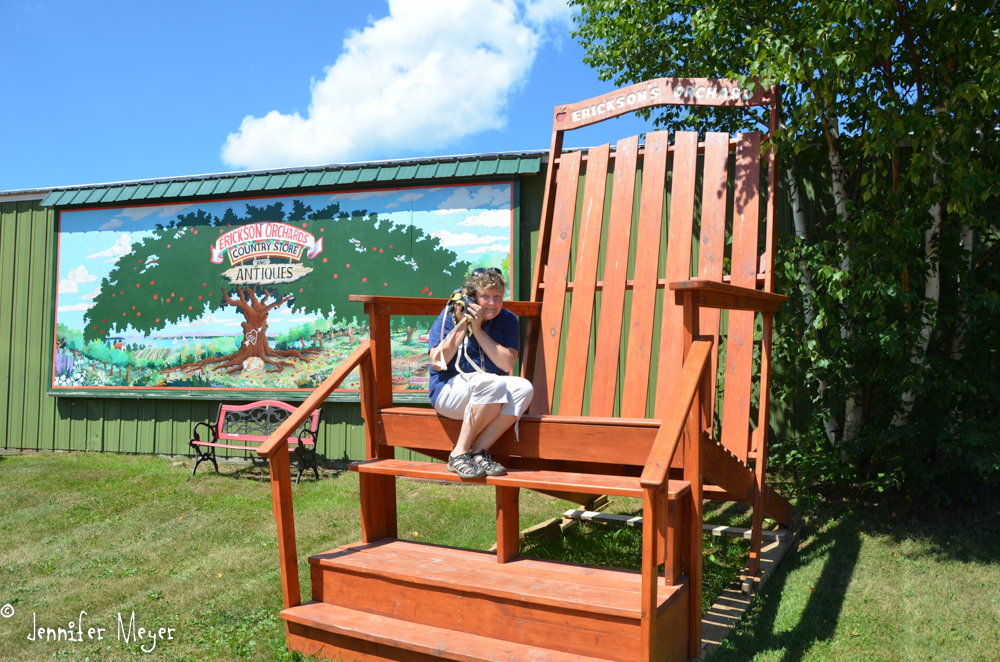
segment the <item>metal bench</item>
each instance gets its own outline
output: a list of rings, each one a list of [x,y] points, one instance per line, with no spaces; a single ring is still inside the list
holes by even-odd
[[[193,477],[200,463],[207,460],[211,461],[217,472],[216,448],[256,451],[263,442],[281,426],[295,410],[294,406],[279,401],[265,400],[242,405],[221,405],[215,424],[200,422],[195,425],[189,445],[197,455],[191,476]],[[288,439],[289,448],[294,451],[299,469],[295,481],[297,485],[303,472],[311,466],[317,481],[319,477],[315,450],[320,411],[317,407]],[[206,441],[200,439],[198,427],[205,427],[211,437]],[[256,464],[258,457],[255,452],[250,459]]]

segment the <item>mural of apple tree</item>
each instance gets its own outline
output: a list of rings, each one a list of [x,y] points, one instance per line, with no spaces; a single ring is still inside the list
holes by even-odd
[[[393,223],[365,211],[341,212],[338,203],[316,210],[296,199],[287,212],[283,201],[260,207],[247,205],[245,215],[239,216],[230,208],[220,218],[201,210],[181,215],[131,246],[131,252],[118,259],[85,316],[84,341],[105,341],[131,328],[148,336],[171,325],[190,323],[230,308],[242,314],[242,340],[236,350],[223,356],[209,356],[180,366],[175,370],[239,372],[252,362],[276,373],[294,365],[293,361],[308,362],[317,348],[283,349],[272,347],[268,338],[268,315],[283,304],[297,313],[319,315],[354,336],[363,313],[362,305],[347,301],[350,294],[388,294],[404,296],[445,296],[455,288],[470,266],[419,228]],[[233,244],[235,234],[244,240]],[[416,326],[407,328],[409,338]],[[411,318],[404,325],[417,323]],[[258,235],[260,240],[245,240]]]

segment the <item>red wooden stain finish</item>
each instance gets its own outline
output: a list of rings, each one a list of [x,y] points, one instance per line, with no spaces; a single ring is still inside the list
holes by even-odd
[[[729,133],[707,133],[705,148],[701,227],[698,278],[719,282],[723,281],[724,254],[726,242],[725,231],[725,221],[728,192]],[[712,336],[715,346],[719,345],[720,309],[702,308],[700,322],[701,333]],[[709,392],[715,394],[718,367],[718,352],[712,354]],[[709,397],[706,413],[710,420],[714,420],[715,397]]]
[[[618,142],[604,271],[604,287],[602,291],[601,308],[597,337],[590,407],[591,416],[612,416],[616,389],[629,251],[635,183],[638,140],[636,136]]]
[[[668,134],[664,132],[647,133],[642,183],[632,299],[624,386],[621,409],[622,417],[645,417],[653,341],[653,327],[654,317],[650,312],[655,308],[660,241],[663,212],[663,192],[666,174]]]
[[[668,240],[666,276],[668,281],[687,280],[690,276],[690,266],[697,154],[697,132],[676,132],[675,137],[675,147]],[[670,398],[681,369],[683,357],[681,309],[665,296],[659,360],[657,404],[655,416],[663,416],[665,404]]]
[[[520,442],[508,431],[490,451],[508,467],[507,475],[463,481],[440,463],[394,460],[396,446],[444,458],[455,444],[462,422],[440,417],[433,410],[392,406],[390,316],[437,314],[445,300],[360,296],[370,320],[370,337],[278,431],[261,448],[273,458],[272,471],[287,462],[288,436],[350,371],[359,366],[367,461],[352,466],[360,475],[362,541],[310,558],[313,603],[300,604],[288,471],[271,474],[289,647],[307,654],[363,660],[687,660],[701,652],[701,531],[704,497],[752,504],[751,573],[758,567],[762,517],[789,523],[793,508],[765,482],[767,414],[760,412],[751,455],[750,412],[754,316],[765,316],[760,383],[762,409],[767,410],[773,316],[786,298],[773,293],[775,153],[768,148],[768,214],[763,259],[758,248],[761,134],[710,133],[702,145],[694,132],[650,133],[641,147],[636,136],[586,151],[562,152],[564,132],[652,105],[770,106],[772,135],[777,121],[776,90],[734,91],[735,81],[659,78],[593,99],[556,108],[530,301],[504,304],[529,321],[521,372],[534,378],[535,400],[520,424]],[[519,556],[519,490],[531,489],[584,503],[598,493],[644,499],[643,554],[639,573],[528,559]],[[490,554],[396,540],[396,477],[477,483],[496,490],[497,551]],[[730,310],[721,442],[711,437],[721,309]],[[659,278],[665,182],[673,158],[665,277]],[[735,208],[731,275],[723,273],[727,206]],[[701,202],[699,272],[691,278],[694,211]],[[659,344],[654,417],[646,420],[654,342]],[[664,300],[660,337],[654,336],[653,310],[660,295]],[[588,416],[583,416],[590,353],[594,355]],[[642,163],[641,199],[635,204],[637,166]],[[727,164],[736,151],[735,181],[730,185]],[[631,314],[624,320],[625,293],[631,290]],[[609,167],[613,167],[610,204],[606,197]],[[562,372],[556,369],[561,344],[565,346]],[[596,268],[603,250],[603,274]]]
[[[581,155],[579,151],[564,156],[559,173],[549,258],[545,268],[546,296],[542,306],[541,325],[541,339],[533,384],[536,389],[532,410],[536,413],[547,413],[551,407],[559,350],[566,287],[576,205]]]
[[[745,463],[749,452],[751,378],[753,349],[754,313],[750,311],[730,311],[728,326],[722,440],[722,444]],[[755,289],[758,258],[759,174],[760,133],[741,134],[737,150],[736,173],[736,187],[734,192],[733,251],[731,261],[731,285]]]
[[[572,359],[564,361],[560,406],[560,415],[577,416],[581,415],[584,396],[587,362],[581,359],[589,355],[596,286],[596,278],[605,205],[606,183],[610,145],[606,144],[589,150],[583,205],[580,224],[573,294],[565,355]]]

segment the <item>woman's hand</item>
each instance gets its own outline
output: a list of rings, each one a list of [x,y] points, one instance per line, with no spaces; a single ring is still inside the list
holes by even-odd
[[[482,307],[475,303],[471,303],[466,306],[465,313],[466,318],[472,325],[473,329],[473,333],[482,329],[482,325],[484,318]]]

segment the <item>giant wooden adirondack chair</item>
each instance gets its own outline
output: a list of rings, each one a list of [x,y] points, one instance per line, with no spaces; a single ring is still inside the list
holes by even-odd
[[[694,132],[648,133],[643,146],[636,136],[585,151],[562,152],[564,132],[642,108],[669,103],[734,107],[769,106],[772,132],[778,118],[774,91],[742,92],[732,80],[659,79],[556,109],[531,301],[505,304],[529,320],[521,373],[534,381],[536,397],[520,425],[520,443],[509,431],[492,450],[510,473],[474,481],[496,487],[497,554],[397,540],[394,478],[398,476],[459,480],[440,463],[393,460],[396,446],[443,458],[456,441],[461,422],[438,417],[433,410],[392,406],[390,315],[437,315],[446,300],[358,296],[370,318],[370,335],[259,451],[270,459],[289,648],[308,654],[347,660],[687,660],[701,653],[702,499],[742,500],[753,507],[750,573],[757,573],[763,515],[788,525],[793,509],[765,483],[772,316],[785,298],[774,293],[775,155],[766,149],[767,181],[762,183],[762,135],[710,133],[702,144]],[[362,541],[310,557],[311,601],[300,602],[286,437],[354,368],[359,366],[368,460],[353,467],[360,472]],[[519,556],[518,494],[521,488],[557,493],[582,503],[599,494],[638,497],[644,503],[642,572],[533,560]],[[720,436],[713,434],[718,361],[725,363]],[[752,375],[755,315],[763,316],[760,374]],[[729,309],[724,358],[718,357],[721,309]],[[752,380],[760,384],[756,427],[751,425]],[[692,236],[699,229],[697,272],[692,272]],[[761,188],[767,188],[766,225],[761,233]],[[732,251],[727,255],[727,216],[731,219]]]

